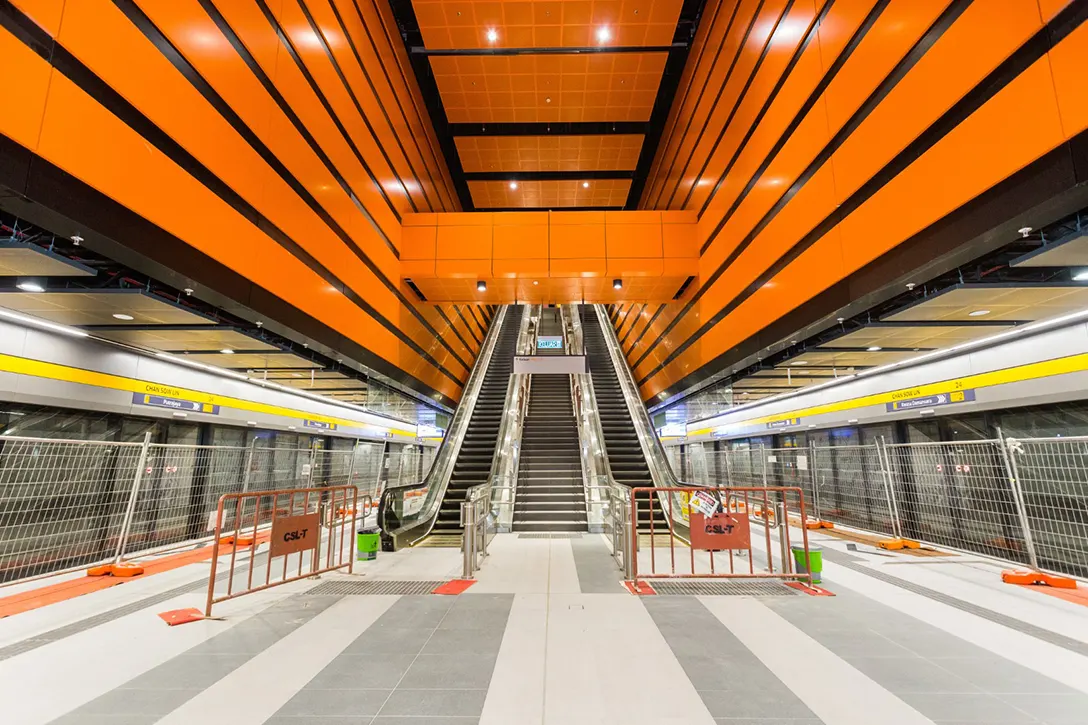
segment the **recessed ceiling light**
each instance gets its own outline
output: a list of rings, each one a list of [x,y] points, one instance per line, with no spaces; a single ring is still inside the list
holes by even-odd
[[[598,29],[596,35],[598,42],[603,43],[608,42],[612,38],[610,29],[606,26],[602,26],[602,27]]]
[[[116,319],[126,321],[130,321],[134,319],[133,316],[121,313],[116,313],[111,316]]]
[[[969,316],[973,317],[977,317],[984,316],[990,314],[990,310],[986,309],[979,309],[981,310],[976,310],[969,313]]]
[[[617,290],[622,289],[623,284],[622,279],[613,279],[613,288]]]
[[[540,283],[536,280],[534,280],[533,283],[534,286],[536,286]]]
[[[588,181],[586,181],[582,183],[583,188],[589,188],[590,184]]]
[[[234,354],[234,349],[225,348],[220,350],[221,355],[222,354],[226,354],[227,355]]]
[[[498,40],[498,34],[496,30],[492,28],[487,30],[487,38],[489,42],[493,43]]]
[[[44,292],[44,288],[40,283],[27,280],[25,281],[21,281],[17,283],[17,287],[21,290],[28,292],[33,292],[37,293]]]
[[[874,352],[882,350],[882,346],[871,346],[867,348],[867,351],[872,352]]]
[[[789,366],[808,365],[807,361],[796,361],[788,364]]]
[[[477,282],[476,287],[477,291],[484,292],[487,288],[486,282],[482,280]]]
[[[515,190],[519,187],[518,186],[517,182],[510,182],[509,187],[511,190]]]
[[[551,97],[546,97],[545,100],[545,102],[550,104],[552,100]]]
[[[292,373],[290,374],[294,377],[302,377],[301,373]]]

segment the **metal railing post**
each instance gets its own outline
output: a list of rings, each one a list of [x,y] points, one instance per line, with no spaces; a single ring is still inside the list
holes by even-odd
[[[245,459],[245,466],[243,474],[242,489],[242,493],[247,493],[250,487],[253,463],[254,461],[257,438],[253,438],[248,448]]]
[[[1034,570],[1039,570],[1037,554],[1030,526],[1022,491],[1020,485],[1018,468],[1015,456],[1010,452],[1021,446],[1014,438],[1004,438],[999,426],[996,431],[998,436],[997,443],[1001,450],[1002,459],[1022,529],[1029,564]]]
[[[355,463],[359,447],[359,441],[357,438],[352,448],[349,463],[347,477],[347,485],[353,485],[354,472],[355,468]]]
[[[474,553],[475,537],[473,531],[474,503],[470,500],[461,503],[461,519],[463,528],[462,541],[463,563],[463,579],[473,579],[475,551]]]
[[[892,536],[899,539],[903,538],[902,525],[894,489],[890,458],[885,437],[881,436],[876,446],[889,510],[892,527]]]
[[[820,517],[819,496],[819,477],[817,468],[816,449],[815,443],[809,440],[809,469],[812,492],[813,518],[818,521],[822,519]],[[805,525],[804,520],[801,525]]]
[[[146,431],[137,464],[132,486],[123,521],[118,542],[114,563],[120,563],[125,553],[137,499],[147,461],[150,445],[151,431]]]
[[[778,524],[779,532],[780,554],[783,574],[788,574],[792,573],[791,558],[789,550],[788,533],[789,524],[787,503],[784,501],[777,504],[776,519]]]
[[[765,489],[767,486],[767,448],[761,444],[760,446],[761,458],[761,479],[762,485]]]

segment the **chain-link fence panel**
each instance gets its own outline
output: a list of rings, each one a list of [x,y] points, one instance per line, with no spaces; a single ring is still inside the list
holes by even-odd
[[[62,569],[97,563],[115,556],[119,543],[123,521],[142,451],[141,444],[128,444],[30,439],[0,438],[0,584]]]
[[[1008,447],[1011,464],[1023,498],[1023,510],[1040,567],[1080,577],[1088,577],[1088,438],[1072,438],[1019,440],[1009,439]]]
[[[1023,563],[1027,562],[1024,534],[1018,515],[1011,473],[1005,465],[1000,444],[996,441],[967,441],[969,442],[894,444],[886,446],[891,473],[892,488],[905,537]]]

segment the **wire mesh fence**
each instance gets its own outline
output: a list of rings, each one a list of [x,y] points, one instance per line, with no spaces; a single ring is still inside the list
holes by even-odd
[[[207,446],[42,439],[7,436],[0,438],[0,585],[175,546],[211,536],[215,527],[215,510],[221,495],[291,488],[322,488],[357,485],[360,497],[369,496],[377,500],[386,484],[421,480],[434,457],[431,448],[409,446],[393,451],[384,443],[363,441],[347,450]]]
[[[680,479],[704,485],[800,487],[816,518],[893,537],[903,537],[1080,577],[1088,577],[1088,437],[1044,439],[1011,439],[893,444],[833,445],[773,449],[758,446],[725,448],[707,442],[670,448],[668,457]]]

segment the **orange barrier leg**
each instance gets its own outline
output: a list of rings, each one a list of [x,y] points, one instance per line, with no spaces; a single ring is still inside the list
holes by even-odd
[[[1064,589],[1077,589],[1077,584],[1076,580],[1068,577],[1030,570],[1004,570],[1002,574],[1002,582],[1011,584],[1045,586]]]

